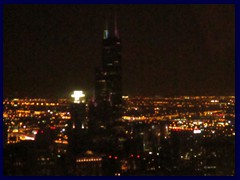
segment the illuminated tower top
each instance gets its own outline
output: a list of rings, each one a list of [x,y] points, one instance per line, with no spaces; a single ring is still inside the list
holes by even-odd
[[[103,32],[103,39],[105,40],[113,38],[118,39],[120,39],[119,33],[117,25],[117,17],[115,14],[114,18],[114,22],[113,23],[111,27],[111,23],[110,24],[111,28],[112,26],[111,30],[110,30],[108,25],[108,21],[106,20],[105,28]]]
[[[106,27],[105,27],[103,35],[103,39],[108,39],[109,37],[108,23],[106,20]]]
[[[70,96],[74,98],[74,103],[82,103],[80,102],[84,103],[85,101],[86,100],[82,98],[85,97],[85,93],[84,95],[83,91],[74,91],[72,95]]]

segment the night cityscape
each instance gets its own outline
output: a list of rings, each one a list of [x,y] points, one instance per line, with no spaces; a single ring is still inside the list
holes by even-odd
[[[234,5],[109,5],[10,5],[4,5],[4,47],[3,152],[3,176],[235,176],[235,14]]]

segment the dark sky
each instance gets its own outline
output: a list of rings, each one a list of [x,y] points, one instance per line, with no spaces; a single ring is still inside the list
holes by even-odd
[[[234,5],[4,5],[4,97],[16,96],[21,97],[68,97],[71,91],[77,89],[85,90],[89,96],[94,92],[94,67],[101,65],[102,36],[106,17],[110,17],[108,21],[113,21],[112,16],[116,11],[122,44],[123,94],[128,95],[162,95],[166,96],[181,95],[233,95],[235,91],[235,18]]]

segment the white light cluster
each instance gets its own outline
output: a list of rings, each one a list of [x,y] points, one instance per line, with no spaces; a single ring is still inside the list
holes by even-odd
[[[83,92],[84,91],[74,91],[72,95],[70,96],[74,98],[74,103],[77,103],[84,102],[84,99],[80,99],[86,96],[85,95]]]
[[[201,130],[196,129],[192,132],[195,134],[200,134],[201,132]]]

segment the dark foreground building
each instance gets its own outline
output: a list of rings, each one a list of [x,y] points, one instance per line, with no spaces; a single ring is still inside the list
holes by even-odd
[[[97,114],[98,115],[97,119],[102,122],[103,126],[121,117],[122,105],[122,87],[121,66],[121,62],[122,58],[121,53],[121,41],[118,32],[117,25],[115,19],[114,26],[114,32],[112,32],[108,29],[108,25],[104,31],[103,37],[102,60],[102,67],[96,68],[95,77],[95,98]]]

